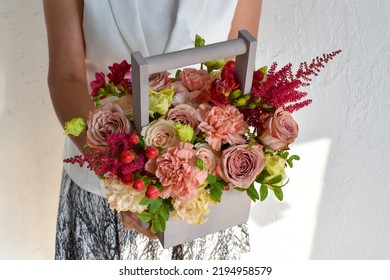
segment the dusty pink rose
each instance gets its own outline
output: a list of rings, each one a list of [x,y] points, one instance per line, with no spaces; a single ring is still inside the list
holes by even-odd
[[[291,115],[288,111],[284,111],[282,108],[278,108],[273,115],[269,116],[265,121],[263,127],[264,130],[262,132],[259,136],[259,138],[263,144],[271,149],[276,150],[284,150],[288,149],[288,145],[294,142],[298,135],[299,130],[298,125],[294,120]]]
[[[107,135],[117,133],[130,133],[132,129],[131,124],[125,116],[121,107],[115,104],[107,103],[98,110],[96,109],[90,113],[87,124],[87,140],[93,145],[99,146],[103,146],[107,145],[106,139]]]
[[[155,174],[159,179],[164,188],[159,195],[163,198],[171,197],[180,200],[185,201],[193,199],[198,195],[198,187],[205,182],[207,175],[207,171],[201,171],[195,164],[196,152],[193,148],[194,146],[189,143],[181,142],[176,146],[168,149],[167,152],[159,156],[156,161],[156,170]]]
[[[230,105],[225,107],[213,107],[207,115],[204,121],[199,124],[199,129],[207,134],[206,141],[212,148],[218,151],[221,150],[221,146],[224,144],[229,143],[230,145],[241,144],[245,143],[243,136],[246,132],[247,128],[247,125],[244,120],[244,116],[240,113],[238,109]]]
[[[187,124],[191,126],[194,130],[196,129],[199,123],[197,117],[197,113],[194,107],[191,106],[187,104],[179,104],[168,111],[166,118],[167,120],[171,120],[175,122],[178,122],[182,124]]]
[[[203,161],[205,171],[209,173],[214,173],[216,168],[217,164],[219,161],[221,154],[212,149],[207,143],[199,143],[195,145],[196,153],[196,155],[199,159]]]
[[[144,138],[145,144],[147,146],[161,147],[164,152],[169,148],[174,146],[179,140],[177,132],[175,128],[175,122],[161,118],[156,121],[149,124],[142,129],[141,134]]]
[[[232,146],[222,152],[222,156],[220,162],[220,164],[216,170],[218,175],[223,179],[236,187],[247,189],[259,175],[263,169],[265,165],[266,160],[263,153],[261,145],[254,145],[249,149],[248,144],[242,144],[240,145]]]
[[[159,92],[158,91],[165,89],[171,84],[171,79],[169,78],[169,74],[170,75],[168,71],[162,71],[164,72],[160,72],[152,74],[149,77],[149,83],[148,85],[151,90]]]
[[[185,68],[180,74],[180,79],[183,83],[184,86],[190,91],[198,90],[201,91],[207,90],[210,86],[211,79],[209,74],[206,70],[190,68]]]

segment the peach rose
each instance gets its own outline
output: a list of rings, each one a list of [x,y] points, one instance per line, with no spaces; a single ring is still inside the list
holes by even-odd
[[[200,70],[192,68],[185,68],[180,74],[180,79],[185,87],[190,91],[198,90],[200,91],[207,90],[210,86],[211,81],[209,73],[205,70],[200,69]]]
[[[220,153],[219,153],[215,151],[206,143],[199,143],[195,145],[196,152],[196,156],[203,161],[205,171],[209,173],[213,173],[214,172],[220,157]]]
[[[122,109],[119,105],[107,103],[98,110],[96,109],[90,112],[87,124],[87,141],[93,145],[98,146],[107,146],[106,137],[107,135],[117,133],[129,133],[133,130],[131,124],[127,118],[126,118]]]
[[[248,189],[255,180],[259,175],[263,169],[265,165],[266,161],[261,145],[253,145],[250,149],[247,144],[242,144],[240,145],[232,146],[222,152],[222,156],[220,162],[220,166],[218,166],[216,170],[218,175],[227,182],[228,182],[237,187],[245,189]]]
[[[298,135],[299,130],[298,125],[294,120],[291,115],[288,111],[284,111],[282,108],[278,108],[273,115],[269,116],[265,121],[263,125],[264,130],[262,132],[258,137],[262,143],[262,144],[271,149],[276,150],[284,150],[288,149],[288,145],[294,142]]]
[[[174,146],[179,140],[177,132],[174,125],[175,123],[172,121],[161,118],[156,121],[149,124],[142,129],[141,134],[144,138],[145,144],[147,146],[161,147],[164,152],[169,148]]]

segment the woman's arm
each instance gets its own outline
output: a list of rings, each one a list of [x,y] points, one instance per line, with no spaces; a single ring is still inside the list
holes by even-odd
[[[229,35],[229,39],[233,39],[237,38],[238,31],[244,29],[248,30],[256,39],[258,37],[258,33],[262,4],[262,0],[238,0],[238,1],[232,24],[231,30]]]
[[[89,96],[86,73],[84,40],[82,24],[83,14],[83,0],[43,0],[48,39],[49,57],[48,83],[53,106],[61,125],[75,117],[81,117],[87,120],[89,112],[95,108]],[[123,224],[126,229],[134,229],[153,239],[158,238],[150,230],[142,227],[136,213],[128,212],[121,212],[121,216]],[[72,139],[81,151],[85,143],[86,138],[85,133]]]
[[[86,73],[84,42],[82,25],[83,13],[83,0],[43,0],[48,40],[49,58],[48,83],[53,107],[59,120],[62,125],[66,122],[75,117],[81,117],[87,119],[89,111],[95,108],[89,97]],[[81,151],[85,141],[85,134],[72,139]]]

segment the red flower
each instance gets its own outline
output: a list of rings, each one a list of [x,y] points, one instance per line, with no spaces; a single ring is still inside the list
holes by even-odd
[[[131,70],[130,72],[131,65],[125,60],[123,60],[120,64],[116,63],[115,63],[111,66],[108,67],[111,72],[107,75],[109,79],[110,82],[117,86],[122,86],[126,89],[132,88],[131,87],[131,80],[130,82],[131,74]]]
[[[92,81],[90,84],[91,90],[92,88],[91,97],[95,97],[98,96],[98,95],[100,88],[105,87],[106,84],[105,77],[104,73],[100,72],[96,72],[95,75],[96,80]]]
[[[240,84],[239,80],[236,74],[235,73],[235,63],[234,61],[230,61],[226,63],[221,72],[221,78],[224,82],[225,83],[228,90],[226,91],[230,92],[238,88],[239,88]]]
[[[229,100],[225,94],[229,88],[227,87],[225,82],[221,80],[217,79],[212,82],[210,90],[210,98],[212,102],[215,106],[216,106],[220,107],[231,104]],[[228,93],[230,92],[229,90]]]

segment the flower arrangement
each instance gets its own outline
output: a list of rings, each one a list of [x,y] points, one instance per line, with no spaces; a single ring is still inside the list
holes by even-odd
[[[180,219],[190,224],[201,224],[205,222],[212,206],[220,202],[224,191],[239,191],[256,201],[266,199],[270,190],[279,200],[283,200],[283,188],[288,182],[286,167],[293,167],[293,160],[300,160],[298,155],[290,155],[289,146],[298,137],[298,125],[290,114],[310,104],[311,100],[306,99],[307,93],[298,90],[309,85],[313,76],[317,75],[326,63],[342,51],[338,50],[313,60],[310,64],[302,63],[294,75],[291,63],[277,71],[277,63],[259,69],[254,72],[251,92],[245,93],[240,90],[240,83],[235,73],[235,62],[222,59],[202,63],[200,69],[188,68],[178,71],[174,77],[167,71],[149,75],[149,111],[150,123],[140,131],[135,131],[131,122],[133,117],[132,96],[131,65],[124,61],[109,66],[110,74],[96,73],[96,78],[91,84],[91,97],[97,108],[89,114],[88,120],[77,118],[65,123],[65,133],[78,136],[86,129],[87,142],[83,154],[64,160],[69,163],[86,165],[98,175],[106,191],[106,196],[111,207],[116,210],[137,212],[140,220],[151,223],[151,232],[164,232],[167,219],[171,217]],[[197,35],[194,46],[203,46],[205,41]]]

